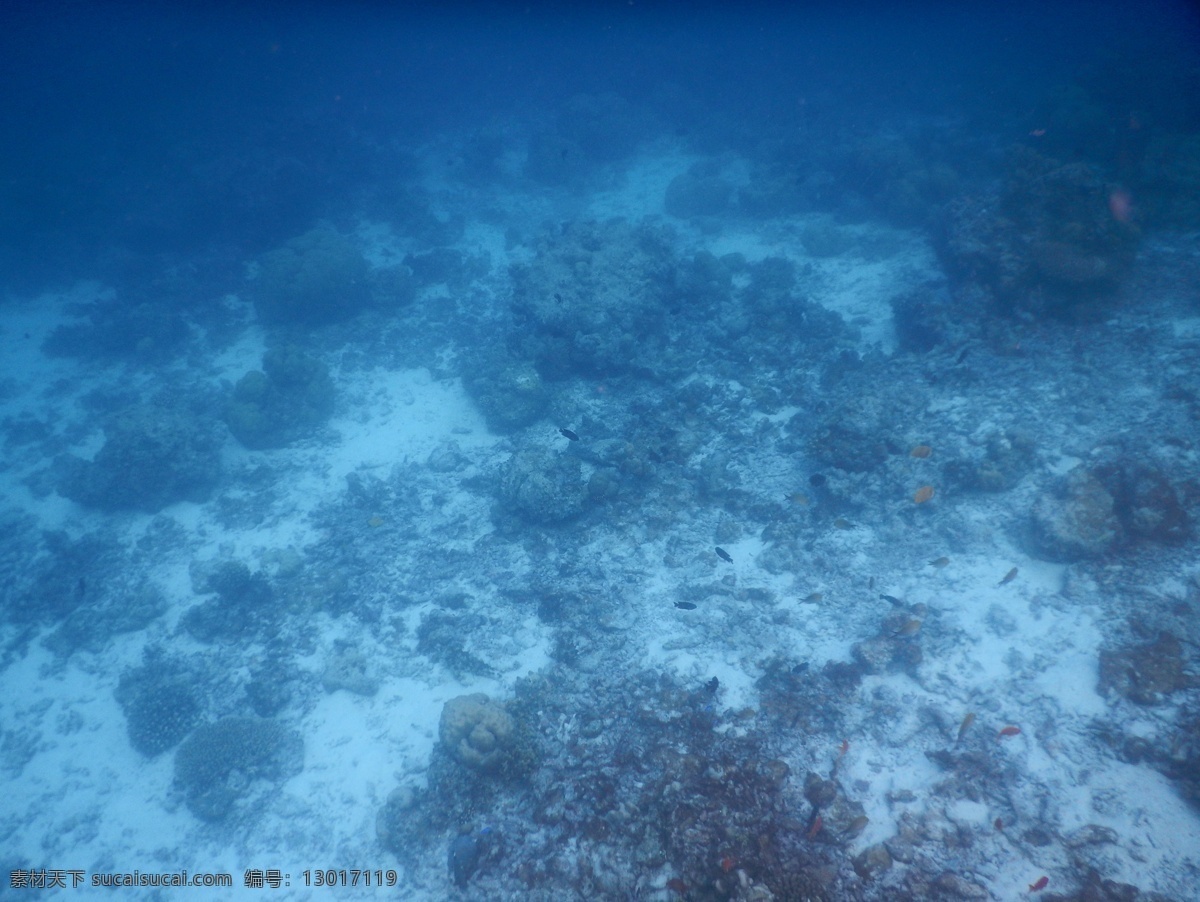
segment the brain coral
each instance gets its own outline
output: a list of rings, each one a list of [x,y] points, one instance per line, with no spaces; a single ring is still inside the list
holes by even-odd
[[[476,693],[451,699],[444,706],[439,725],[439,739],[455,759],[470,767],[485,770],[495,769],[510,751],[515,741],[515,722],[504,708],[484,694]]]

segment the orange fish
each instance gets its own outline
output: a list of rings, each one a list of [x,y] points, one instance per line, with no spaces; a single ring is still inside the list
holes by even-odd
[[[820,832],[823,826],[823,818],[818,814],[815,818],[809,830],[806,835],[806,838],[811,840]]]
[[[720,865],[723,872],[728,873],[736,867],[737,863],[736,857],[730,856],[726,856],[721,860]]]
[[[998,734],[997,738],[1005,738],[1015,736],[1021,734],[1021,730],[1018,726],[1009,725],[1001,729]]]
[[[914,503],[919,504],[925,503],[934,496],[935,491],[932,486],[926,485],[917,489],[913,496]]]
[[[1035,883],[1028,885],[1029,892],[1038,892],[1045,888],[1049,882],[1048,876],[1043,875]]]
[[[922,444],[912,448],[909,455],[914,458],[921,458],[921,459],[929,457],[932,451],[931,446]]]
[[[682,896],[688,892],[688,886],[684,881],[679,878],[672,878],[666,882],[666,888],[675,892]]]

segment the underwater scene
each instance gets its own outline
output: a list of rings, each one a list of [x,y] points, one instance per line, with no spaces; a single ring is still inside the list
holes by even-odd
[[[111,3],[51,0],[0,7],[0,865],[0,898],[750,902],[1040,899],[1062,902],[1195,902],[1200,885],[1200,10],[1187,2],[895,3]]]

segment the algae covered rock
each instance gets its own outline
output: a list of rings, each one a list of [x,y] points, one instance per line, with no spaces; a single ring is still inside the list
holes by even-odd
[[[540,450],[525,450],[513,455],[501,476],[499,491],[503,512],[515,514],[527,522],[542,524],[559,523],[581,514],[587,493],[587,485],[583,478],[581,462],[576,458],[565,455],[556,455]]]
[[[537,370],[531,363],[500,358],[490,361],[490,365],[482,367],[464,380],[464,384],[486,419],[490,430],[502,433],[508,433],[532,424],[542,417],[549,405],[550,393]]]
[[[1173,485],[1162,470],[1148,463],[1130,459],[1122,459],[1096,467],[1094,473],[1113,497],[1117,516],[1126,535],[1132,539],[1141,539],[1178,544],[1192,535],[1189,518]]]
[[[1169,632],[1162,632],[1154,642],[1121,648],[1100,650],[1098,691],[1106,697],[1121,696],[1141,705],[1157,705],[1168,701],[1171,694],[1188,687],[1191,682],[1186,674],[1182,643]]]
[[[1030,536],[1034,553],[1052,561],[1071,562],[1100,556],[1114,546],[1121,531],[1113,497],[1099,480],[1081,465],[1070,471],[1058,486],[1042,495],[1035,503],[1032,511]]]
[[[495,770],[511,752],[516,742],[516,724],[505,708],[481,692],[452,699],[444,705],[439,725],[439,739],[454,758],[468,767],[483,770]]]
[[[356,649],[350,648],[339,648],[329,657],[321,677],[322,684],[326,691],[332,693],[342,689],[354,694],[364,696],[373,696],[379,690],[379,680],[366,656]]]

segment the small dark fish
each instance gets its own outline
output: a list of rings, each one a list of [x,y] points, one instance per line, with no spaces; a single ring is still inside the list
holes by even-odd
[[[75,592],[77,600],[81,599],[87,594],[87,587],[85,578],[81,576],[78,580]]]
[[[844,530],[853,528],[853,523],[844,517],[838,517],[833,522],[833,526],[838,529]]]
[[[794,675],[799,675],[808,671],[810,666],[808,662],[802,662],[791,667],[791,673]]]
[[[718,546],[714,550],[718,557],[724,561],[729,563],[733,563],[733,559],[726,550]]]
[[[683,610],[695,610],[698,606],[694,603],[686,601],[678,601],[674,603],[674,607]]]
[[[561,427],[558,430],[562,436],[573,442],[579,441],[579,435],[572,431],[572,430]]]
[[[825,486],[827,482],[827,477],[820,473],[815,473],[809,476],[809,482],[811,486],[819,488]]]
[[[960,725],[957,735],[956,744],[960,743],[976,719],[974,712],[968,712],[964,717]]]
[[[802,600],[805,603],[818,603],[823,600],[823,592],[812,592]]]
[[[719,682],[718,678],[714,676],[711,680],[707,681],[705,685],[706,690],[711,694],[715,694],[719,687]]]
[[[560,305],[564,303],[561,293],[555,292],[553,296],[554,296],[556,303]]]
[[[961,365],[965,361],[968,356],[970,351],[970,346],[963,348],[958,354],[955,359],[955,365]]]
[[[1009,583],[1015,579],[1018,574],[1018,568],[1014,566],[1008,571],[998,584],[999,587]]]
[[[933,560],[929,561],[929,565],[940,569],[946,566],[950,563],[949,557],[944,556]]]
[[[880,594],[880,599],[884,600],[895,606],[899,606],[903,604],[901,600],[894,596],[887,594]]]

